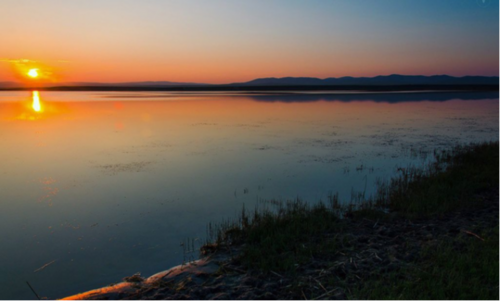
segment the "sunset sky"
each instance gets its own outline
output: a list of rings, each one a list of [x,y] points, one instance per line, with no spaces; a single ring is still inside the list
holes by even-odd
[[[260,0],[244,1],[224,0],[202,1],[124,0],[88,1],[34,0],[1,0],[0,5],[0,81],[30,81],[26,73],[32,69],[38,69],[40,81],[55,82],[94,82],[163,81],[214,83],[225,83],[246,81],[261,77],[305,76],[314,77],[369,76],[393,74],[447,74],[456,76],[473,75],[499,76],[499,3],[495,0],[364,0],[334,1]]]

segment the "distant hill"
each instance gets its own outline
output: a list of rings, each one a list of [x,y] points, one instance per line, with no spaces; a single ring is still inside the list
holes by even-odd
[[[456,77],[445,75],[426,76],[414,75],[395,75],[368,77],[351,77],[329,78],[322,79],[311,77],[295,77],[273,78],[261,78],[246,82],[229,84],[233,86],[359,86],[370,86],[374,85],[381,86],[410,85],[499,85],[499,77],[472,76]]]
[[[71,91],[174,91],[230,91],[234,90],[249,91],[315,90],[351,90],[384,91],[433,90],[484,90],[493,91],[498,90],[499,77],[473,76],[456,77],[445,75],[426,76],[416,75],[399,75],[395,74],[371,77],[351,77],[327,78],[323,79],[310,77],[259,78],[247,82],[224,84],[185,83],[181,82],[159,81],[125,82],[112,83],[92,82],[84,82],[34,83],[29,86],[14,82],[0,82],[0,89],[26,90],[35,88],[39,89]]]
[[[15,82],[11,82],[5,81],[4,82],[0,82],[0,88],[10,88],[17,87],[20,85]]]

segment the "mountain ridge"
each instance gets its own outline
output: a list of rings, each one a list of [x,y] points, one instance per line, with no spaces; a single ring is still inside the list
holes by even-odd
[[[446,75],[434,75],[430,76],[418,75],[406,75],[393,74],[389,75],[380,75],[372,77],[352,77],[348,76],[342,77],[331,77],[322,79],[314,77],[286,77],[278,78],[274,77],[264,78],[258,78],[247,82],[235,83],[229,84],[235,86],[246,86],[250,85],[259,86],[277,85],[281,86],[294,85],[306,85],[328,86],[351,85],[361,85],[365,86],[370,85],[498,85],[499,80],[499,76],[469,76],[457,77]]]
[[[351,87],[360,86],[417,86],[439,86],[474,85],[499,85],[499,76],[467,76],[457,77],[446,75],[434,75],[430,76],[420,75],[407,75],[391,74],[389,75],[380,75],[372,77],[352,77],[352,76],[320,78],[314,77],[283,77],[279,78],[275,77],[257,78],[249,81],[223,84],[214,84],[183,82],[159,81],[121,82],[109,83],[97,82],[33,83],[29,85],[21,83],[9,81],[0,82],[0,89],[25,88],[33,87],[42,88],[67,87],[94,87],[98,88],[113,87],[126,88],[124,87],[137,88],[180,88],[185,87],[189,88],[216,87],[269,87],[273,86],[280,87],[302,86],[319,87],[330,87],[347,86]]]

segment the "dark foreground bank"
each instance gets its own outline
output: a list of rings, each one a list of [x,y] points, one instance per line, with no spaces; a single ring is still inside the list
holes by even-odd
[[[210,226],[211,240],[201,250],[206,257],[202,260],[174,268],[146,279],[136,275],[127,278],[120,284],[73,296],[80,299],[499,299],[499,219],[499,148],[496,142],[457,148],[449,152],[436,153],[437,161],[423,170],[409,168],[400,170],[400,175],[389,182],[381,185],[378,194],[370,199],[342,205],[334,194],[327,203],[309,205],[299,200],[288,202],[270,202],[249,214],[244,209],[238,221]]]

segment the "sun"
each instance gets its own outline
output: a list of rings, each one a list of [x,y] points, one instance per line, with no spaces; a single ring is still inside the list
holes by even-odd
[[[39,76],[38,71],[38,69],[30,69],[27,74],[29,76],[33,78],[37,78]]]

